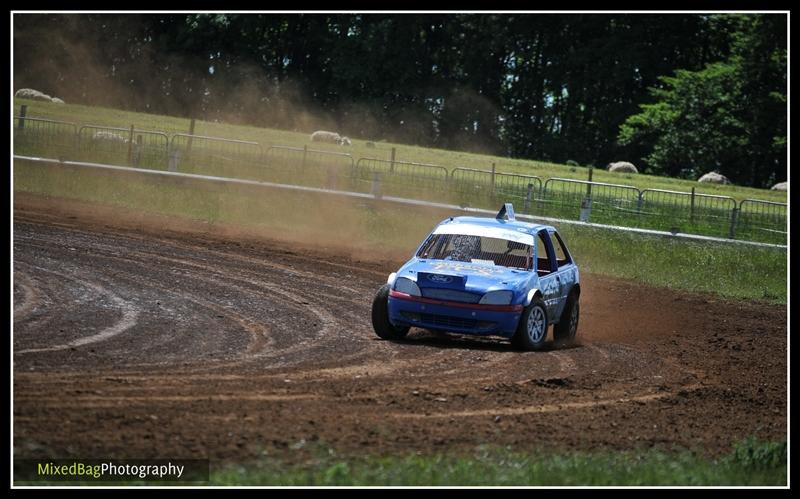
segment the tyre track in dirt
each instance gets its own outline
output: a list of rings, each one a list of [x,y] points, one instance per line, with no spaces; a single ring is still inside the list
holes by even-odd
[[[310,337],[297,341],[294,345],[258,355],[249,355],[236,363],[288,355],[299,352],[303,352],[303,358],[314,358],[313,351],[324,350],[330,342],[350,341],[373,337],[366,327],[362,327],[357,336],[348,338],[334,337],[334,325],[339,333],[351,331],[349,324],[365,316],[364,307],[369,305],[369,301],[362,298],[373,291],[367,288],[361,291],[362,299],[357,300],[317,291],[314,297],[323,299],[330,305],[331,301],[339,301],[362,306],[355,310],[344,310],[343,317],[350,317],[354,321],[341,323],[325,310],[314,306],[302,296],[279,288],[274,280],[266,279],[264,275],[259,275],[260,281],[251,280],[254,272],[244,272],[240,269],[228,266],[222,271],[205,263],[206,259],[195,256],[186,255],[181,259],[165,256],[156,252],[128,251],[124,258],[116,254],[102,253],[101,249],[109,250],[111,246],[105,244],[93,246],[92,258],[104,258],[116,260],[121,264],[151,265],[154,260],[176,268],[188,269],[193,272],[189,278],[209,284],[235,287],[235,291],[240,294],[245,291],[242,284],[250,285],[248,292],[258,293],[265,297],[283,296],[282,306],[292,308],[294,315],[309,311],[318,317],[325,327]],[[315,280],[294,284],[301,288],[306,286],[336,288],[329,280],[319,281],[320,275],[302,271],[296,271],[286,266],[266,265],[270,268],[278,268],[285,272],[296,273],[303,277]],[[369,365],[357,364],[352,370],[388,373],[403,365],[394,366],[388,361]],[[208,302],[182,293],[182,297],[219,313],[231,314]],[[175,293],[168,288],[151,281],[142,280],[141,284],[166,294]],[[236,364],[204,361],[202,367],[206,370],[225,368]],[[140,273],[126,270],[118,265],[115,269],[116,275],[127,274],[128,279],[138,279]],[[338,357],[336,361],[337,367],[323,370],[325,374],[344,373],[339,365],[347,358]],[[235,320],[246,326],[253,323],[253,319],[238,315]],[[58,240],[48,240],[39,247],[59,248]],[[354,357],[360,361],[369,356],[369,352],[355,352]],[[231,255],[215,252],[224,261],[236,260]],[[69,247],[61,245],[63,249],[73,251],[76,243],[72,242]],[[441,356],[444,352],[432,350],[431,355]],[[414,362],[418,365],[425,360],[415,357]],[[159,365],[164,363],[147,363],[139,365]],[[255,333],[254,338],[260,338],[261,334]],[[429,362],[438,362],[437,358]]]
[[[104,341],[124,332],[135,325],[139,314],[139,310],[107,289],[95,283],[75,278],[53,270],[39,267],[31,267],[45,274],[55,275],[91,289],[98,295],[106,295],[122,313],[122,317],[116,322],[110,326],[93,335],[76,339],[68,343],[39,348],[14,350],[18,354],[44,352],[69,349],[93,344]]]
[[[35,308],[40,302],[39,293],[29,276],[23,271],[15,268],[15,281],[19,287],[19,291],[14,299],[15,303],[13,311],[13,315],[14,321],[18,321],[27,317]]]
[[[314,445],[330,446],[340,452],[384,454],[426,449],[467,450],[490,442],[528,448],[627,448],[638,445],[677,445],[723,451],[734,439],[759,432],[764,436],[785,436],[785,364],[779,354],[785,347],[785,307],[767,306],[767,315],[784,319],[758,331],[770,341],[761,342],[739,322],[721,323],[718,317],[735,317],[754,325],[763,318],[742,302],[735,304],[588,275],[582,296],[581,344],[569,349],[519,353],[502,341],[413,330],[406,342],[379,341],[370,330],[369,311],[373,294],[393,268],[377,263],[347,261],[347,256],[270,241],[244,243],[221,236],[157,232],[156,228],[115,226],[33,210],[17,209],[14,224],[14,385],[15,453],[43,457],[48,453],[128,456],[203,456],[225,460],[253,459],[267,451],[291,459],[306,458]],[[75,337],[110,328],[126,315],[122,301],[139,313],[135,324],[91,345],[75,344]],[[55,423],[65,428],[55,435],[42,430]],[[30,351],[50,345],[71,345],[67,349]],[[79,436],[89,431],[98,436],[86,442]]]
[[[124,258],[116,255],[98,253],[95,248],[92,258],[104,258],[118,261],[115,271],[117,277],[124,273],[128,279],[139,281],[140,286],[156,289],[165,294],[175,294],[179,297],[199,304],[203,307],[232,317],[247,330],[256,322],[250,317],[235,315],[189,293],[176,293],[169,288],[152,281],[141,278],[138,271],[124,270],[120,265],[152,265],[152,261],[168,262],[170,266],[191,271],[191,275],[183,276],[201,282],[205,285],[214,285],[223,288],[227,286],[233,287],[237,293],[257,293],[264,299],[283,298],[278,306],[273,305],[269,308],[290,308],[294,316],[310,313],[318,318],[324,327],[312,336],[299,341],[292,341],[293,345],[281,348],[275,352],[263,354],[260,350],[256,353],[251,344],[245,357],[261,358],[279,355],[284,356],[294,352],[303,351],[306,357],[313,357],[312,350],[325,348],[325,344],[332,341],[342,341],[332,336],[334,326],[338,326],[341,331],[347,331],[347,324],[340,322],[324,309],[313,305],[304,297],[281,288],[275,282],[262,278],[259,282],[246,278],[243,274],[229,267],[223,272],[202,263],[165,257],[156,253],[148,253],[137,251],[128,252]],[[329,301],[342,301],[353,303],[350,299],[338,297],[328,293],[316,294]],[[212,367],[208,362],[202,362],[205,369],[228,367],[233,364],[214,362]],[[57,241],[47,241],[42,247],[54,248],[58,245]],[[353,316],[356,312],[344,311],[344,316]],[[257,332],[252,335],[257,338],[263,336]],[[246,291],[242,284],[250,286]],[[141,261],[132,258],[141,256]],[[189,289],[195,286],[181,286]]]
[[[135,286],[136,292],[142,295],[151,294],[157,294],[162,301],[165,296],[172,295],[176,297],[181,305],[191,304],[193,308],[180,307],[187,310],[194,308],[194,314],[204,310],[207,316],[226,319],[237,325],[255,339],[256,334],[243,317],[218,305],[154,281],[141,277],[141,262],[134,262],[128,259],[100,254],[95,252],[92,256],[92,261],[97,262],[106,259],[112,259],[129,266],[134,265],[135,269],[126,269],[120,264],[115,268],[113,285],[118,288],[129,289]],[[139,367],[150,367],[160,365],[175,365],[175,359],[159,362],[143,361],[133,359]],[[36,245],[26,242],[19,242],[20,245],[29,247],[38,246],[39,248],[46,247],[52,251],[56,245]],[[148,344],[159,343],[162,338],[149,335],[147,339]],[[169,336],[169,328],[164,328],[166,332],[165,336]],[[122,359],[126,364],[128,359]],[[15,353],[24,353],[22,350]],[[172,284],[178,284],[174,280]],[[198,352],[202,354],[206,352]]]

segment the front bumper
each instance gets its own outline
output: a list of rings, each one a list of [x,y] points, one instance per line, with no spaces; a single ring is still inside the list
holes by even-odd
[[[444,301],[412,296],[392,290],[388,299],[389,321],[396,326],[408,326],[468,334],[487,335],[497,335],[507,337],[513,336],[516,330],[524,308],[520,305],[495,306]]]

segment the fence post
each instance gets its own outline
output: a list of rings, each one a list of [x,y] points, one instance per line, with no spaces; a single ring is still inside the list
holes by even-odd
[[[191,118],[190,122],[189,135],[186,152],[187,152],[187,156],[189,154],[192,146],[192,143],[193,137],[195,133],[195,118]]]
[[[493,161],[491,171],[491,182],[490,180],[492,196],[493,195],[494,197],[495,189],[496,169],[496,165]]]
[[[591,212],[592,200],[591,195],[592,189],[593,167],[589,166],[588,179],[586,196],[581,203],[581,207],[579,217],[579,221],[584,222],[589,222]]]
[[[589,166],[588,176],[588,180],[586,197],[590,199],[591,199],[592,184],[591,184],[593,177],[593,167]]]
[[[307,144],[304,144],[303,149],[303,155],[301,164],[301,168],[303,171],[305,170],[307,158],[308,148]]]
[[[694,223],[695,201],[695,187],[692,187],[691,192],[690,213],[690,223]]]
[[[644,200],[644,195],[645,191],[643,190],[644,191],[639,191],[639,193],[637,201],[637,214],[640,215]]]
[[[589,222],[591,211],[591,204],[592,206],[591,198],[587,197],[582,200],[580,212],[579,217],[579,221],[584,222]]]
[[[542,182],[540,178],[539,183],[538,195],[536,199],[537,199],[537,209],[539,214],[544,214],[544,200],[546,193],[546,181]]]
[[[173,172],[177,172],[178,168],[180,152],[179,148],[173,147],[170,153],[168,167],[168,171]]]
[[[327,165],[327,188],[333,190],[337,189],[338,179],[337,168],[331,165]]]
[[[371,190],[371,194],[377,199],[381,199],[382,195],[381,190],[381,177],[380,172],[375,171],[377,172],[373,172],[373,176]]]
[[[133,158],[133,162],[134,166],[139,166],[141,161],[142,144],[143,140],[142,135],[136,135],[136,144],[134,150]]]
[[[396,148],[392,146],[391,152],[390,167],[389,171],[393,173],[396,156]]]
[[[127,164],[130,165],[132,164],[133,154],[134,130],[134,125],[132,124],[130,128],[128,143]]]
[[[27,105],[22,104],[20,108],[20,115],[18,127],[20,129],[24,129],[25,119],[27,112]]]
[[[80,147],[80,129],[77,125],[73,125],[73,129],[74,131],[70,146],[75,154],[79,153]]]
[[[524,213],[526,214],[530,214],[530,207],[532,195],[533,188],[533,184],[532,183],[528,183],[527,188],[527,192],[524,205]]]
[[[735,206],[732,211],[731,222],[729,232],[729,239],[734,239],[735,237],[736,226],[738,222],[739,213],[740,209]]]

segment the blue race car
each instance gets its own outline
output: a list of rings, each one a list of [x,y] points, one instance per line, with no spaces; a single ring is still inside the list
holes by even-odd
[[[372,307],[372,321],[375,332],[383,339],[395,340],[404,338],[412,326],[436,331],[510,338],[515,347],[525,350],[539,350],[545,346],[548,325],[554,324],[553,341],[560,347],[574,342],[578,325],[580,289],[578,268],[562,239],[554,227],[516,221],[512,204],[506,203],[494,218],[462,217],[449,218],[439,223],[426,238],[413,257],[388,279],[375,296]]]

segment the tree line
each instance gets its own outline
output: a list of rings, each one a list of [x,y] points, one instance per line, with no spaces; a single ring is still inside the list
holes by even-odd
[[[714,169],[741,185],[767,186],[786,177],[786,15],[780,14],[329,14],[15,14],[14,19],[14,88],[31,87],[72,102],[310,132],[324,126],[354,137],[603,167],[610,161],[629,160],[645,172],[691,178]]]

